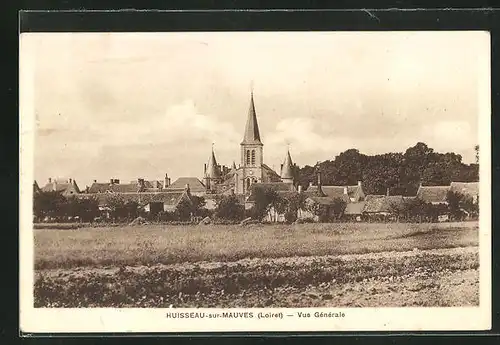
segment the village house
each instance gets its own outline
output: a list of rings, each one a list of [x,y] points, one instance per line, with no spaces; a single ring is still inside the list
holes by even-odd
[[[55,191],[59,192],[66,197],[79,194],[80,190],[75,180],[71,178],[67,179],[63,179],[49,178],[47,184],[40,189],[43,192],[50,192]],[[35,180],[35,184],[38,185]]]
[[[457,192],[472,198],[473,202],[477,203],[479,195],[479,182],[451,182],[450,186],[423,186],[421,183],[417,192],[416,197],[423,201],[436,205],[440,204],[445,205],[447,204],[447,196],[449,192]]]

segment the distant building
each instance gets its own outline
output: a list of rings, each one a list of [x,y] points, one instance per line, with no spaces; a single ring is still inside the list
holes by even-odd
[[[416,197],[423,201],[430,203],[434,205],[443,204],[447,204],[447,196],[449,192],[457,192],[469,197],[471,197],[474,202],[478,202],[479,192],[479,182],[451,182],[450,186],[426,186],[420,185],[416,195]]]
[[[43,192],[49,192],[56,191],[61,192],[62,195],[66,196],[70,196],[79,194],[80,190],[75,180],[71,178],[67,179],[61,179],[49,178],[47,184],[40,189]]]

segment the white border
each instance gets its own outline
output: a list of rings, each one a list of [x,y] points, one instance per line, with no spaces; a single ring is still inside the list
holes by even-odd
[[[324,308],[308,309],[196,309],[197,312],[253,311],[254,317],[250,319],[167,319],[164,313],[173,312],[193,311],[193,309],[133,309],[129,308],[117,309],[67,309],[33,308],[33,248],[32,199],[34,175],[33,170],[35,117],[34,110],[34,91],[33,87],[34,69],[33,60],[36,56],[22,38],[29,34],[21,34],[20,39],[20,216],[20,249],[19,253],[20,271],[20,330],[28,333],[47,332],[185,332],[236,331],[389,331],[486,330],[491,328],[491,164],[490,120],[491,116],[490,65],[490,32],[478,32],[478,40],[483,40],[486,48],[480,57],[479,66],[478,90],[480,101],[479,107],[480,169],[480,303],[480,307],[444,308],[346,308],[328,309]],[[259,311],[290,313],[323,311],[344,312],[345,318],[306,318],[260,319],[256,317]]]

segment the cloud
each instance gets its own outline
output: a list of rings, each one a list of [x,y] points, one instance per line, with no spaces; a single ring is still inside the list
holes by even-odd
[[[318,128],[320,127],[320,123],[311,118],[298,117],[282,119],[278,122],[274,131],[270,133],[266,140],[266,145],[271,152],[269,156],[283,158],[284,153],[279,154],[279,152],[284,152],[289,143],[294,156],[301,157],[299,156],[331,157],[348,148],[352,145],[352,141],[345,137],[336,137],[328,135],[323,135],[318,132]]]

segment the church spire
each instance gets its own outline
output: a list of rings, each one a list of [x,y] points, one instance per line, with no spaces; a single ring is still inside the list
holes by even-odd
[[[253,95],[253,89],[251,92],[251,97],[250,104],[247,121],[243,140],[241,144],[258,144],[262,145],[256,114]]]

